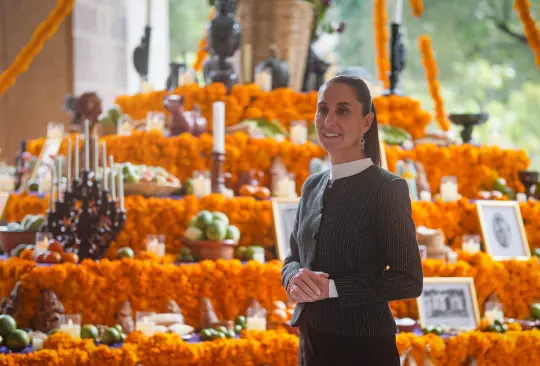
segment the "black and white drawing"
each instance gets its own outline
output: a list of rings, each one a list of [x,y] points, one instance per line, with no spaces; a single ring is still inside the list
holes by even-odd
[[[530,257],[530,251],[518,202],[512,201],[477,201],[477,208],[481,227],[484,239],[485,249],[491,256],[498,260],[505,259],[524,259]]]
[[[424,278],[424,289],[422,294],[418,299],[418,305],[420,322],[423,327],[441,325],[452,327],[458,329],[475,329],[479,321],[479,313],[473,279],[471,278]]]
[[[298,199],[273,199],[272,203],[274,222],[276,236],[277,252],[278,259],[283,261],[290,252],[290,236],[294,228],[299,201]]]

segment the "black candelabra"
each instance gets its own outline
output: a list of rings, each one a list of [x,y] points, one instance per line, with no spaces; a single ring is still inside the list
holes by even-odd
[[[77,175],[77,171],[72,182],[67,182],[67,188],[63,196],[59,192],[55,204],[50,207],[47,213],[47,231],[51,233],[55,239],[62,243],[65,249],[77,251],[81,260],[89,258],[96,260],[101,258],[112,242],[124,227],[126,219],[126,211],[121,208],[113,197],[98,178],[97,172],[89,170],[83,170]],[[103,179],[107,179],[106,171],[104,168]],[[114,176],[111,168],[111,178]]]
[[[387,90],[387,95],[392,95],[399,94],[398,89],[399,78],[401,73],[404,69],[406,64],[406,51],[405,46],[402,40],[402,36],[400,30],[400,24],[395,22],[391,24],[391,35],[390,58],[390,66],[391,68],[389,78],[389,82],[390,84],[388,92]]]

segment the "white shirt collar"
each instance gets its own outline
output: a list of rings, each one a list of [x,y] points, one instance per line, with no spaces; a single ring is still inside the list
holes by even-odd
[[[371,158],[364,158],[366,159],[357,160],[345,163],[335,165],[331,165],[330,175],[332,182],[338,179],[344,178],[355,175],[363,171],[373,165]]]

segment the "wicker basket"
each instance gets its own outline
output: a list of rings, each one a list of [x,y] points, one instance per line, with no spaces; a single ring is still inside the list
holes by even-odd
[[[126,183],[124,186],[125,195],[138,195],[146,197],[163,197],[170,196],[172,193],[181,189],[181,187],[166,186],[149,183]]]
[[[253,68],[265,59],[271,56],[271,46],[275,45],[279,53],[279,57],[287,62],[289,66],[289,88],[299,91],[302,87],[310,43],[311,31],[314,18],[313,6],[310,2],[302,0],[238,0],[237,14],[242,30],[242,50],[245,44],[250,44],[252,51],[252,64]]]
[[[209,260],[214,260],[221,259],[230,260],[234,258],[235,248],[239,242],[233,240],[217,241],[193,241],[186,238],[182,238],[182,243],[185,247],[189,248],[191,252],[194,257],[200,260],[208,259]]]

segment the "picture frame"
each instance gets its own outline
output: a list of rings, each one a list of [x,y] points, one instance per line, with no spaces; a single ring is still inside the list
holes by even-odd
[[[299,202],[299,198],[294,199],[276,198],[272,198],[272,207],[276,241],[276,255],[279,260],[284,261],[290,251],[290,236],[294,228]]]
[[[484,250],[496,260],[514,259],[521,260],[526,260],[530,258],[531,254],[521,213],[518,201],[508,201],[478,200],[476,204],[481,230],[484,240]]]
[[[465,330],[476,329],[480,323],[480,313],[474,281],[473,277],[424,277],[424,287],[421,296],[417,298],[417,304],[419,316],[419,321],[422,328],[440,325],[448,326],[456,329]]]
[[[63,139],[61,138],[47,138],[40,153],[30,177],[30,180],[33,180],[37,178],[38,172],[41,166],[45,164],[54,164],[54,162],[50,157],[58,155]]]

